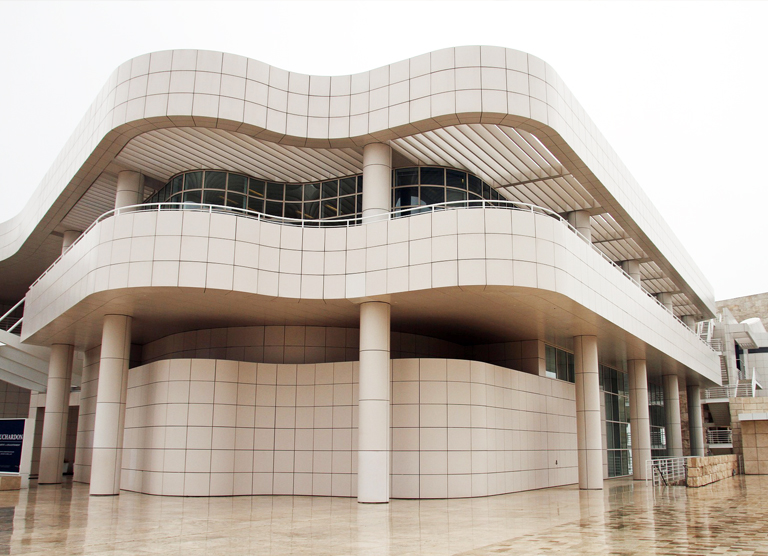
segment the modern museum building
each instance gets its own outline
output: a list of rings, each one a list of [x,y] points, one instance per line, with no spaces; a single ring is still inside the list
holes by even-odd
[[[652,455],[703,454],[700,389],[721,384],[719,355],[694,332],[695,323],[715,316],[713,288],[552,67],[532,55],[510,49],[474,46],[444,49],[355,75],[327,77],[292,73],[240,55],[179,49],[140,56],[121,65],[110,77],[26,206],[15,218],[0,224],[0,302],[8,324],[0,337],[0,378],[31,400],[22,410],[37,433],[31,471],[41,484],[59,483],[68,469],[96,495],[115,495],[121,490],[169,496],[297,495],[356,497],[361,502],[381,503],[393,498],[475,497],[571,484],[598,490],[610,476],[643,478]]]

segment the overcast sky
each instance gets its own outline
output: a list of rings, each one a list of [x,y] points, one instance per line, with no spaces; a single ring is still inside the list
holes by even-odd
[[[144,53],[175,48],[211,49],[245,55],[288,70],[317,75],[335,75],[361,72],[439,48],[471,44],[497,45],[525,51],[543,58],[555,68],[674,230],[713,285],[717,300],[768,291],[768,257],[761,245],[765,240],[768,180],[762,166],[767,162],[768,100],[768,3],[760,2],[329,2],[84,2],[5,2],[0,2],[0,76],[0,164],[2,168],[0,222],[9,219],[25,205],[111,72],[123,61]]]

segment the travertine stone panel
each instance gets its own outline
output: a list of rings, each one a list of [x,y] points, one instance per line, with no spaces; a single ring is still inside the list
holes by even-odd
[[[688,469],[687,473],[686,486],[691,487],[699,487],[731,477],[740,473],[739,468],[739,455],[719,455],[721,456],[697,457],[693,457],[687,460]]]

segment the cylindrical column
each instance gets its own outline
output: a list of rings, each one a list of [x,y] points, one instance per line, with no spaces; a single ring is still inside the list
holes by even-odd
[[[640,284],[642,278],[640,270],[640,265],[639,261],[635,260],[622,261],[621,265],[622,269],[632,278]]]
[[[74,348],[70,345],[54,344],[51,348],[47,385],[45,415],[43,423],[43,430],[40,457],[38,484],[57,484],[62,482],[63,463],[66,445],[67,428]]]
[[[692,330],[696,331],[696,320],[694,316],[690,315],[684,315],[681,320]]]
[[[629,360],[628,364],[630,416],[630,426],[632,442],[633,476],[635,480],[646,480],[646,462],[652,458],[651,451],[649,408],[646,360]]]
[[[382,302],[367,302],[360,305],[360,341],[358,433],[358,502],[367,503],[388,503],[390,495],[390,318],[390,304]]]
[[[591,218],[589,212],[581,210],[583,211],[575,211],[568,213],[568,217],[567,219],[569,223],[573,227],[590,241],[591,241]]]
[[[593,336],[576,336],[574,340],[574,355],[575,377],[579,487],[583,489],[603,489],[602,452],[599,377],[597,338]]]
[[[119,495],[122,458],[122,452],[131,334],[131,317],[120,315],[107,315],[104,320],[101,349],[94,430],[90,490],[90,495]]]
[[[100,347],[85,351],[81,383],[80,405],[76,443],[74,474],[73,480],[77,482],[90,483],[93,442],[94,420],[95,416],[100,358]]]
[[[680,411],[679,388],[678,377],[675,375],[663,375],[664,402],[666,421],[666,448],[668,457],[683,457],[682,433]]]
[[[673,299],[671,293],[659,293],[657,296],[658,301],[666,308],[670,311],[673,311]]]
[[[143,199],[144,179],[142,173],[131,171],[122,171],[118,173],[117,184],[117,188],[115,202],[115,208],[121,208],[127,206],[135,205],[141,203]]]
[[[696,384],[687,386],[687,391],[691,455],[694,456],[704,456],[703,421],[700,394],[700,386]]]
[[[81,234],[81,232],[69,230],[63,233],[62,245],[62,249],[61,253],[63,254]]]
[[[392,150],[389,145],[382,143],[372,143],[365,146],[363,152],[363,189],[362,202],[363,206],[362,217],[367,218],[382,214],[386,214],[390,211],[391,201],[391,158]]]

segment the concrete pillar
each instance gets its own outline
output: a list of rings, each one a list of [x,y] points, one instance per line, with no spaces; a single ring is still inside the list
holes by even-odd
[[[663,375],[663,381],[664,401],[666,420],[666,444],[668,457],[683,457],[683,451],[680,406],[678,377],[675,375]]]
[[[704,456],[704,437],[702,411],[699,385],[688,385],[687,390],[691,454],[693,456]]]
[[[591,218],[588,211],[573,211],[568,214],[568,222],[578,231],[590,241],[591,241]]]
[[[390,359],[390,304],[383,302],[367,302],[360,305],[360,343],[358,431],[358,503],[388,503],[390,495]]]
[[[45,417],[43,423],[43,429],[38,484],[57,484],[62,482],[63,463],[66,445],[67,428],[74,348],[70,345],[54,344],[51,348],[46,397]]]
[[[695,331],[696,329],[696,320],[694,316],[690,315],[684,315],[681,320],[692,330]]]
[[[104,321],[101,348],[94,431],[90,488],[90,495],[119,495],[122,458],[122,452],[128,372],[131,343],[131,317],[120,315],[106,315]]]
[[[389,213],[391,204],[391,162],[392,150],[389,145],[382,143],[372,143],[365,146],[363,152],[363,192],[362,201],[363,205],[362,216],[368,218]]]
[[[61,253],[63,254],[82,233],[78,231],[74,231],[70,230],[63,233],[62,248]]]
[[[580,489],[603,489],[603,477],[602,460],[603,450],[601,434],[600,398],[597,341],[596,336],[576,336],[574,340],[574,352],[578,457],[579,485]]]
[[[131,171],[122,171],[118,173],[117,184],[117,188],[115,202],[115,208],[119,208],[139,204],[143,201],[144,179],[142,173]]]
[[[640,284],[642,277],[641,279],[640,265],[639,261],[635,260],[622,261],[621,265],[622,269],[632,278]]]
[[[74,472],[73,481],[83,483],[90,483],[92,457],[95,408],[97,395],[100,358],[100,347],[96,347],[85,352],[81,383],[80,406],[78,420]]]
[[[661,293],[657,295],[658,301],[666,308],[670,311],[673,311],[673,302],[671,293]]]
[[[649,406],[646,360],[630,360],[628,362],[630,417],[630,426],[632,442],[633,476],[635,480],[646,480],[646,462],[652,458],[651,449]]]

